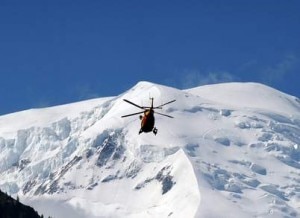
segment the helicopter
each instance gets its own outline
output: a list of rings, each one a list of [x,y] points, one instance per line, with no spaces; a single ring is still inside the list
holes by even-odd
[[[173,117],[162,113],[156,112],[155,113],[154,109],[162,109],[162,107],[168,104],[175,102],[177,100],[173,100],[166,103],[162,104],[158,106],[153,106],[153,104],[154,98],[150,98],[151,102],[151,106],[150,107],[146,107],[138,105],[126,99],[122,99],[126,102],[130,104],[143,110],[143,111],[126,115],[122,116],[122,118],[140,114],[144,113],[143,114],[143,115],[144,116],[140,115],[141,125],[139,132],[140,135],[142,132],[149,133],[147,132],[152,132],[156,135],[158,130],[157,129],[154,125],[155,124],[155,120],[154,113],[171,118],[175,118]]]

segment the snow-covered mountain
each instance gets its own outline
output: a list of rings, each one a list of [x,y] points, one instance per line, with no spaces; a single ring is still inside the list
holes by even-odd
[[[230,83],[202,86],[187,90],[181,90],[147,82],[140,82],[130,90],[116,97],[101,98],[65,105],[41,109],[32,109],[0,117],[0,189],[12,195],[18,195],[23,202],[34,207],[39,213],[57,218],[70,217],[187,217],[216,217],[300,217],[300,100],[264,85],[253,83]],[[175,99],[176,102],[165,106],[161,112],[176,117],[172,119],[156,115],[157,136],[151,133],[139,135],[140,121],[138,116],[120,118],[123,115],[140,111],[122,100],[126,99],[145,106],[150,104],[149,96],[153,97],[156,105]]]

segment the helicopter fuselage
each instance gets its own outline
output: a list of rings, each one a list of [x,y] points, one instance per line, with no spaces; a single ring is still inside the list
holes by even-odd
[[[142,116],[141,121],[141,132],[149,132],[153,131],[155,122],[154,113],[155,112],[151,109],[147,110],[144,111],[144,116]]]

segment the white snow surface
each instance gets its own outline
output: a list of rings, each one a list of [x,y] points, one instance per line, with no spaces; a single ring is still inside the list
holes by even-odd
[[[102,217],[197,217],[201,218],[238,217],[300,217],[300,99],[261,84],[253,83],[228,83],[202,86],[186,90],[181,90],[148,82],[140,82],[132,88],[116,97],[101,98],[65,105],[40,109],[34,109],[6,115],[0,117],[0,189],[14,196],[19,196],[22,202],[34,207],[40,214],[57,218],[72,217],[76,218],[83,217],[91,218]],[[122,115],[141,111],[122,100],[127,99],[143,106],[150,106],[149,96],[154,97],[154,104],[159,105],[176,98],[176,102],[167,105],[156,111],[176,117],[172,119],[155,114],[158,134],[146,133],[138,134],[140,123],[138,115],[121,119]]]

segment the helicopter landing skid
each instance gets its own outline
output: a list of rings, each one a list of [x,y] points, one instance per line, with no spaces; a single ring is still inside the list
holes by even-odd
[[[155,135],[157,134],[158,130],[155,126],[152,131]],[[140,135],[143,131],[141,128],[139,131],[139,133]]]

